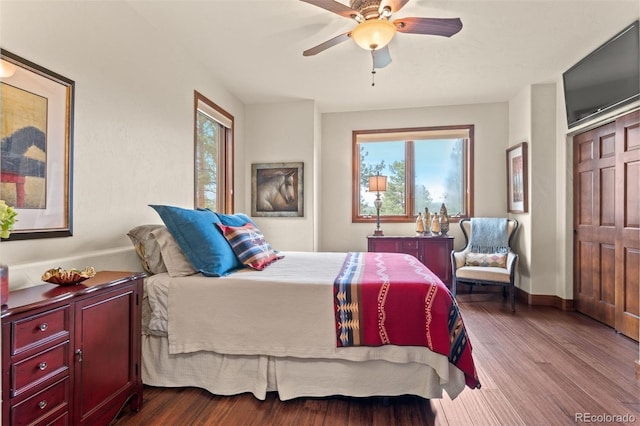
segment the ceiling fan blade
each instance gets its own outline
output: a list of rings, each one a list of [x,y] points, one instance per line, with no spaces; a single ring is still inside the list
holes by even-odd
[[[345,5],[334,0],[300,0],[319,7],[342,16],[346,18],[350,18],[355,19],[358,17],[362,18],[359,12]]]
[[[351,35],[351,31],[347,33],[341,34],[322,43],[310,49],[304,51],[302,56],[311,56],[321,52],[333,46],[345,41],[349,39]]]
[[[379,50],[372,50],[373,62],[373,68],[376,69],[383,68],[390,64],[392,60],[390,54],[388,45],[383,48]]]
[[[393,14],[397,12],[408,3],[409,0],[382,0],[380,4],[379,9],[380,14],[383,14],[382,13],[385,8],[389,8],[390,14]]]
[[[435,35],[449,37],[459,32],[463,26],[461,20],[458,18],[403,18],[392,21],[399,32],[430,35]]]

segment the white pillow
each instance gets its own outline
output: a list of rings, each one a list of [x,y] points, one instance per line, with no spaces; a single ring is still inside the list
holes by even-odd
[[[152,232],[161,228],[165,228],[164,225],[140,225],[131,229],[127,234],[131,240],[140,259],[144,270],[150,274],[154,274],[167,272],[167,269],[163,261],[161,252],[157,242],[152,234]]]
[[[198,272],[193,267],[180,248],[178,244],[167,228],[163,226],[151,232],[159,246],[162,257],[168,273],[172,277],[177,277],[193,275]]]

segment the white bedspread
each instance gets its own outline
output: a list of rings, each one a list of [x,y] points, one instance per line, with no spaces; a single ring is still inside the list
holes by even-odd
[[[336,331],[333,301],[333,282],[344,261],[345,253],[284,252],[285,257],[269,266],[264,271],[242,270],[225,277],[214,278],[198,275],[174,278],[163,273],[146,278],[146,292],[152,311],[149,326],[151,330],[168,332],[169,352],[175,354],[207,351],[231,355],[263,355],[283,357],[349,360],[353,361],[382,360],[397,363],[413,362],[431,366],[437,373],[442,384],[449,381],[449,363],[447,357],[433,352],[423,347],[402,347],[390,345],[375,347],[357,347],[337,348],[336,343]]]

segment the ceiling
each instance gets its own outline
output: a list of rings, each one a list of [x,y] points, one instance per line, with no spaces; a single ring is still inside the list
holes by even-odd
[[[334,112],[482,103],[507,101],[528,85],[555,81],[565,70],[640,16],[640,2],[615,0],[510,0],[496,1],[474,0],[412,0],[391,18],[414,17],[460,17],[464,28],[451,38],[398,33],[389,45],[393,63],[376,71],[375,86],[371,85],[371,54],[349,40],[314,56],[303,57],[302,52],[337,35],[351,30],[356,22],[299,0],[169,0],[157,1],[127,0],[131,7],[153,26],[201,61],[223,85],[246,104],[314,99],[320,112]]]

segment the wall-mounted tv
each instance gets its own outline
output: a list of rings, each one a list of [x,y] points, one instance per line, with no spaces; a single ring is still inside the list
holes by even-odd
[[[640,45],[639,22],[637,20],[569,69],[563,75],[564,90],[568,127],[574,127],[608,111],[636,101],[640,99]]]

